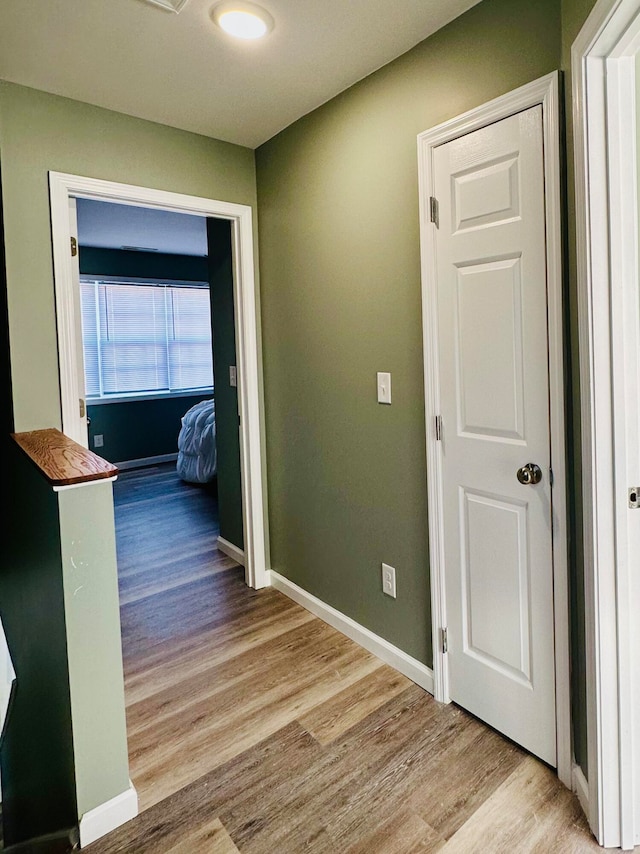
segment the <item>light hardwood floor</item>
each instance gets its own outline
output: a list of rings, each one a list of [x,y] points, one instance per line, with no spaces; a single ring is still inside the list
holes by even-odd
[[[181,484],[172,466],[122,474],[115,485],[127,715],[131,776],[140,798],[141,815],[86,849],[91,854],[134,852],[138,854],[231,854],[367,854],[541,852],[559,854],[598,851],[574,796],[561,785],[551,770],[456,706],[441,706],[421,689],[275,590],[252,591],[244,585],[242,569],[215,549],[215,496],[206,490]]]

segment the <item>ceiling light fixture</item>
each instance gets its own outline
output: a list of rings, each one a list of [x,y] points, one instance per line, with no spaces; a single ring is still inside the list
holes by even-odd
[[[264,36],[273,29],[274,19],[266,10],[259,6],[249,2],[229,0],[219,4],[213,8],[212,15],[214,22],[227,33],[235,37],[247,40],[254,40]]]

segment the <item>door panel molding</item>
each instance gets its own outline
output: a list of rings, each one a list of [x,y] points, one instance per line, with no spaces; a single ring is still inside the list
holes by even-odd
[[[447,625],[444,565],[443,477],[438,418],[440,411],[436,236],[431,200],[434,184],[434,150],[439,146],[534,106],[541,105],[543,117],[546,241],[546,259],[548,283],[548,323],[551,451],[554,486],[553,519],[554,606],[557,755],[557,773],[562,783],[571,787],[573,770],[570,701],[566,482],[564,396],[561,219],[559,73],[555,72],[418,135],[418,150],[425,400],[431,585],[435,697],[442,702],[450,702],[447,664],[440,640],[442,631]],[[512,216],[515,202],[512,188],[507,215]],[[483,227],[483,213],[479,210],[479,220],[473,227]]]
[[[268,585],[267,568],[266,481],[264,471],[265,448],[261,417],[261,364],[258,343],[258,320],[253,238],[252,210],[249,206],[51,171],[49,175],[55,289],[63,432],[86,447],[87,437],[79,411],[78,360],[82,357],[78,350],[73,268],[73,260],[70,249],[71,231],[69,199],[80,197],[135,205],[229,220],[232,224],[232,242],[240,430],[241,470],[245,543],[245,580],[250,587],[259,588]]]

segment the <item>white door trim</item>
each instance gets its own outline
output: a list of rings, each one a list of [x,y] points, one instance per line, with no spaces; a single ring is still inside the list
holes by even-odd
[[[87,442],[79,423],[79,393],[76,367],[78,356],[76,345],[72,265],[70,245],[69,197],[79,197],[113,201],[229,220],[232,225],[234,292],[240,423],[240,447],[245,547],[245,580],[250,587],[259,588],[267,585],[266,504],[266,486],[264,474],[264,439],[260,415],[260,356],[258,348],[258,320],[254,263],[252,208],[248,206],[51,171],[49,176],[61,394],[63,432],[81,444]]]
[[[589,822],[599,842],[608,847],[618,846],[629,849],[640,842],[640,815],[635,815],[640,768],[634,768],[634,740],[640,739],[640,731],[633,699],[640,686],[633,684],[633,628],[630,589],[632,568],[637,566],[640,535],[627,506],[627,488],[640,479],[637,448],[640,343],[629,319],[638,316],[638,218],[635,56],[640,48],[640,3],[636,0],[598,0],[572,47],[573,127],[574,131],[577,270],[580,347],[585,598],[585,625],[587,692]]]
[[[557,774],[566,786],[572,785],[572,750],[570,697],[566,485],[564,401],[560,162],[559,74],[555,72],[418,135],[424,365],[425,371],[425,396],[431,585],[435,697],[442,702],[450,701],[446,656],[442,653],[441,630],[447,625],[445,595],[443,502],[441,445],[436,438],[436,417],[440,411],[437,314],[435,232],[430,222],[430,197],[433,192],[433,150],[438,146],[533,106],[542,105],[543,119],[547,254],[551,453],[554,480],[553,529],[557,752]]]

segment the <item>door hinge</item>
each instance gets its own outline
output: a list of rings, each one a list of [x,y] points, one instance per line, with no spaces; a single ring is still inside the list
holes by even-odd
[[[79,399],[79,414],[80,418],[84,418],[86,413],[85,399]]]
[[[629,509],[640,509],[640,486],[629,488]]]
[[[72,235],[70,239],[71,249],[71,256],[74,257],[76,256],[78,251],[77,244],[77,239],[73,236]]]
[[[551,488],[553,488],[554,484],[554,477],[553,470],[551,467],[549,470],[549,480]]]
[[[448,628],[443,628],[439,631],[441,631],[441,650],[443,654],[448,653]]]
[[[438,414],[435,418],[435,435],[436,441],[442,441],[443,429],[442,416]]]
[[[439,228],[439,203],[436,197],[431,196],[429,201],[430,211],[430,221],[435,224],[436,228]]]

